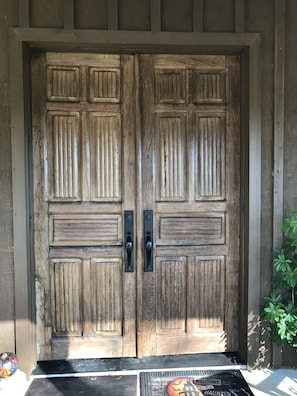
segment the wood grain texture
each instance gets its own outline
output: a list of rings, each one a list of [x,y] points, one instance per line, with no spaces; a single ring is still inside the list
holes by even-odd
[[[91,335],[95,335],[109,337],[121,337],[123,329],[122,325],[123,321],[123,308],[124,304],[123,299],[122,266],[121,260],[117,259],[103,260],[105,259],[91,259],[90,278],[90,285],[92,298],[89,302],[91,305],[91,310],[93,330]]]
[[[43,359],[72,357],[119,356],[135,356],[135,316],[135,275],[123,272],[122,248],[123,244],[122,225],[122,205],[131,205],[136,197],[133,193],[134,171],[125,175],[127,194],[127,202],[121,203],[120,172],[122,164],[127,171],[132,166],[128,153],[134,156],[133,145],[122,129],[124,125],[134,139],[135,130],[129,112],[131,105],[125,104],[121,110],[119,102],[132,102],[133,60],[132,56],[123,56],[123,65],[118,55],[100,55],[82,54],[81,58],[74,54],[49,53],[34,62],[34,69],[40,72],[43,81],[35,86],[43,100],[34,105],[34,131],[35,195],[35,222],[36,238],[36,254],[39,304],[38,309],[38,336],[42,343],[40,354]],[[46,299],[53,302],[51,309],[44,303]],[[128,87],[122,95],[119,87]],[[49,277],[48,262],[52,263]],[[93,347],[99,348],[95,354]]]
[[[225,120],[224,113],[216,115],[213,113],[209,115],[205,114],[197,114],[194,124],[196,132],[195,141],[195,146],[196,150],[195,155],[195,199],[200,201],[207,200],[221,200],[225,199],[225,188],[226,180],[225,159],[224,161],[226,143]]]
[[[91,152],[90,156],[91,162],[92,194],[92,201],[102,201],[106,200],[117,201],[121,200],[121,170],[120,166],[122,145],[120,115],[118,114],[106,114],[101,112],[99,113],[91,113],[90,118],[91,138],[90,142],[91,146]]]
[[[49,159],[48,164],[49,178],[48,182],[50,198],[52,200],[77,201],[81,199],[81,187],[80,183],[81,177],[79,173],[80,153],[79,148],[81,144],[81,132],[79,128],[80,120],[80,116],[78,112],[48,112],[48,126],[47,131],[48,133],[47,144]]]
[[[82,267],[81,260],[77,259],[65,259],[60,260],[56,259],[51,261],[51,267],[50,271],[51,281],[51,307],[53,322],[53,336],[61,336],[65,337],[74,336],[82,336],[82,315],[83,310],[82,303],[82,286],[81,282],[82,276]]]
[[[70,215],[68,214],[60,215],[56,214],[49,216],[49,244],[52,246],[78,246],[120,245],[122,242],[122,217],[118,215],[93,215],[89,214],[81,215],[74,214]]]
[[[186,140],[186,118],[182,115],[180,116],[176,113],[172,114],[161,114],[156,121],[157,146],[158,160],[157,158],[158,176],[158,199],[161,201],[166,201],[170,200],[181,201],[185,200],[185,189],[186,185],[184,176],[186,164],[185,154]]]
[[[181,334],[185,334],[187,321],[186,312],[187,303],[186,294],[186,277],[187,273],[186,268],[186,257],[158,257],[156,260],[156,276],[157,294],[156,298],[157,310],[156,314],[157,316],[157,335],[166,336]]]
[[[96,48],[103,52],[107,50],[113,51],[121,45],[123,45],[124,50],[139,50],[141,48],[156,50],[156,48],[170,51],[175,50],[192,51],[196,50],[203,51],[211,49],[215,51],[221,51],[226,48],[233,51],[248,51],[253,40],[252,35],[228,35],[225,31],[232,31],[234,19],[232,14],[228,20],[228,26],[223,23],[224,32],[217,32],[222,28],[222,24],[215,24],[216,19],[220,23],[221,13],[216,11],[216,16],[212,23],[212,32],[209,37],[203,35],[187,37],[184,35],[179,36],[174,33],[164,36],[151,35],[151,32],[118,32],[114,36],[114,32],[98,31],[84,31],[84,28],[91,28],[107,29],[107,13],[105,7],[106,0],[99,2],[101,7],[98,7],[98,0],[94,1],[77,1],[76,5],[80,4],[79,10],[76,10],[76,16],[79,20],[81,30],[75,31],[67,31],[51,29],[43,29],[47,27],[58,26],[63,27],[63,17],[59,11],[61,18],[57,18],[57,14],[54,10],[57,2],[47,2],[52,8],[49,13],[49,8],[43,7],[44,1],[31,1],[32,9],[31,8],[33,26],[40,26],[42,29],[20,30],[17,31],[18,39],[23,41],[25,47],[28,43],[34,42],[34,46],[45,48],[54,46],[60,50],[67,49]],[[12,113],[12,128],[13,140],[16,136],[22,143],[28,140],[20,136],[14,132],[16,126],[21,125],[20,130],[24,131],[30,129],[20,121],[22,105],[19,99],[24,97],[21,79],[22,72],[18,72],[23,69],[19,62],[21,58],[16,55],[15,49],[22,52],[23,45],[19,45],[18,48],[13,47],[11,52],[13,60],[12,64],[13,83],[18,89],[12,88],[12,94],[14,91],[17,98],[17,102],[12,95],[12,106],[16,102],[16,106]],[[265,6],[274,7],[275,2],[265,1],[263,4],[256,1],[249,2],[248,12],[244,15],[246,31],[258,31],[259,25],[256,25],[254,19],[250,18],[249,11],[260,13],[266,17]],[[24,241],[22,228],[19,228],[20,223],[18,223],[19,213],[25,213],[26,208],[20,201],[18,206],[14,206],[16,227],[21,243],[16,240],[14,242],[17,251],[16,256],[22,264],[27,255],[22,248]],[[239,4],[243,4],[242,0],[231,1],[235,10],[235,32],[242,27],[242,14],[243,8]],[[264,21],[263,26],[263,31],[264,43],[272,42],[273,32],[273,21],[269,12],[269,20]],[[24,174],[20,174],[19,178],[16,174],[16,186],[14,191],[17,195],[15,202],[24,198],[26,191],[22,182]],[[258,220],[259,216],[259,208],[252,205],[250,213],[245,218],[247,223],[253,224],[254,215],[256,215],[256,223],[259,224]],[[264,158],[266,164],[262,173],[262,182],[271,178],[271,173],[273,165]],[[293,51],[294,33],[295,32],[294,23],[287,25],[289,29],[289,34],[287,40],[291,47],[291,51]],[[268,105],[265,109],[263,114],[266,125],[273,117],[273,106]],[[21,1],[19,5],[19,15],[24,21],[28,21],[28,8],[22,13],[21,8],[28,5],[28,1]],[[17,158],[16,166],[12,169],[16,169],[20,162],[21,155],[18,151],[22,147],[19,143],[13,145],[13,151],[18,153],[13,157]],[[254,252],[254,248],[257,244],[254,237],[250,247],[247,242],[248,248],[243,251],[250,250],[252,253],[251,265],[255,257]],[[266,199],[271,203],[272,190],[265,189],[263,193],[264,203]],[[270,51],[267,46],[264,46],[262,56],[266,59],[272,59]],[[204,9],[204,15],[202,19],[202,25],[205,25],[205,21],[209,19],[208,13],[211,12],[208,8]],[[274,90],[270,89],[264,84],[263,95],[267,96],[269,90],[269,104],[271,99],[270,94]],[[255,177],[252,177],[251,181],[254,185],[250,189],[258,195],[259,191],[255,186]],[[86,156],[81,158],[83,165],[86,169],[82,172],[88,173]],[[295,184],[292,178],[291,184],[286,189],[293,194]],[[254,68],[251,72],[253,76],[258,77],[261,69]],[[6,74],[6,60],[7,56],[3,56],[1,64]],[[23,301],[31,301],[27,299],[20,299],[16,302],[18,310],[22,305]],[[5,39],[5,33],[1,38],[1,42],[4,43],[4,55],[7,55]],[[26,357],[27,352],[27,345],[22,349],[20,344],[17,348],[21,352],[23,350]],[[295,8],[293,1],[289,1],[290,10]],[[288,51],[288,57],[291,65],[294,63],[290,54]],[[278,194],[277,201],[279,196],[278,191],[282,191],[277,184],[275,191]],[[288,129],[288,136],[293,133],[294,127]],[[269,131],[264,128],[264,135],[269,134],[272,128],[269,128]],[[291,112],[288,116],[288,122],[294,118]],[[254,122],[251,123],[250,131],[254,131]],[[284,18],[287,20],[292,21],[290,14]],[[242,207],[242,212],[246,211],[248,204]],[[101,13],[90,12],[99,8]],[[23,334],[23,326],[22,324],[18,327]],[[20,270],[18,276],[20,280],[23,274]],[[264,254],[266,262],[266,267],[268,267],[268,259]],[[270,66],[268,74],[274,73]],[[249,180],[248,171],[245,175],[246,180]],[[244,268],[244,274],[248,274],[248,269]],[[246,289],[246,285],[244,282],[241,289]],[[27,26],[28,22],[22,23],[21,26]],[[287,75],[293,76],[293,66],[291,66],[292,73]],[[292,164],[292,162],[288,162],[288,170]],[[27,286],[22,285],[24,290],[28,290]],[[252,309],[256,308],[258,304],[253,304]],[[17,261],[16,268],[21,269]],[[243,162],[249,161],[245,156]],[[245,86],[248,87],[248,81],[245,81]],[[128,170],[132,168],[132,166],[127,165]],[[8,209],[2,205],[3,211]],[[89,189],[86,184],[84,191]],[[1,6],[6,11],[6,5]],[[86,10],[83,17],[81,17],[83,11]],[[261,107],[258,100],[258,110]],[[85,177],[82,181],[87,184]],[[291,79],[287,83],[289,88]],[[270,232],[270,225],[266,232]],[[15,69],[17,69],[17,73],[13,74]],[[252,106],[252,111],[254,111],[255,106]],[[86,194],[83,199],[88,199]],[[242,232],[242,238],[244,238],[244,232]],[[147,19],[150,19],[148,12]],[[253,49],[250,54],[253,56]],[[248,125],[245,131],[249,130]],[[200,6],[203,1],[199,1]],[[12,25],[17,25],[14,21]],[[254,171],[258,171],[255,166]],[[30,270],[25,272],[30,274]],[[84,127],[87,125],[85,120]],[[282,206],[279,202],[278,207]],[[38,342],[39,346],[43,344]],[[248,145],[248,137],[246,142]],[[88,145],[85,141],[84,145]],[[90,211],[94,211],[93,207]],[[274,84],[269,84],[270,87]],[[20,250],[17,249],[21,246]],[[281,145],[275,145],[281,147]]]
[[[158,55],[154,56],[144,55],[141,59],[141,108],[143,116],[143,160],[142,189],[146,191],[144,206],[154,210],[155,220],[155,256],[156,276],[144,274],[142,281],[143,288],[142,301],[150,301],[153,297],[161,299],[169,314],[164,313],[158,302],[155,309],[150,305],[149,311],[144,307],[142,318],[148,316],[141,329],[146,342],[143,346],[144,354],[180,353],[180,351],[230,350],[237,347],[238,340],[237,328],[231,325],[234,313],[238,311],[236,284],[238,277],[230,275],[239,271],[239,182],[239,141],[239,109],[236,105],[239,91],[239,58],[217,58],[217,65],[214,58],[191,56]],[[195,288],[189,290],[189,282],[185,286],[182,280],[190,277],[190,263],[195,259],[198,264],[203,251],[208,258],[196,278]],[[188,307],[193,295],[198,307],[194,318],[188,318],[177,301],[178,297]],[[201,330],[196,340],[188,332],[188,322],[202,328],[213,328],[211,335]],[[212,285],[216,301],[208,295],[207,282]],[[199,84],[197,73],[205,73],[205,84]],[[169,340],[164,334],[172,329],[170,345]],[[182,185],[185,193],[177,199],[178,193]],[[225,62],[231,65],[228,78]],[[155,315],[157,323],[156,331],[152,320]],[[182,117],[188,122],[174,122]],[[160,336],[156,337],[154,331],[159,334],[158,326],[160,326]],[[195,183],[200,185],[195,194]],[[219,260],[210,257],[219,255]],[[203,100],[197,100],[198,94]],[[147,289],[146,281],[151,286]],[[156,297],[152,289],[156,289]],[[177,184],[182,180],[184,184]]]

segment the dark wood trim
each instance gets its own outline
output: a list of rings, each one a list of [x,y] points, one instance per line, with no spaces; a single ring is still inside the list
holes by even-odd
[[[283,212],[283,203],[284,199],[283,194],[284,151],[284,104],[285,70],[285,30],[286,8],[286,0],[275,0],[275,31],[274,70],[274,182],[273,205],[273,247],[279,247],[282,243],[282,234],[281,229],[283,222],[284,213]],[[272,358],[274,367],[280,367],[282,364],[282,353],[279,347],[273,346],[273,353]]]
[[[187,33],[138,31],[137,34],[133,31],[113,31],[103,30],[99,31],[87,30],[59,30],[58,34],[54,29],[43,29],[27,28],[29,29],[11,28],[15,32],[26,45],[41,49],[52,50],[58,48],[66,51],[81,50],[82,48],[95,49],[99,51],[119,53],[119,47],[122,53],[136,51],[144,53],[172,53],[172,52],[201,54],[210,53],[210,48],[213,54],[228,52],[237,54],[243,52],[243,48],[248,47],[253,43],[258,34],[248,33]]]
[[[160,32],[161,30],[161,1],[159,0],[151,0],[151,31],[154,32]]]
[[[249,78],[248,83],[249,90],[248,97],[248,113],[249,131],[248,154],[248,173],[249,187],[245,186],[245,198],[243,201],[248,205],[248,218],[246,218],[245,231],[245,242],[244,263],[246,274],[247,286],[246,290],[248,294],[246,308],[248,309],[245,316],[248,320],[247,325],[247,338],[248,342],[247,353],[247,363],[250,368],[256,368],[259,364],[258,360],[259,354],[259,322],[260,318],[259,314],[260,290],[260,266],[261,258],[260,251],[261,229],[261,97],[260,93],[261,81],[261,53],[260,36],[257,36],[249,48],[248,71]]]
[[[21,28],[25,28],[30,27],[30,0],[20,0],[18,1],[19,19],[19,25]]]
[[[74,0],[64,0],[64,29],[73,29],[75,28],[74,15]]]
[[[108,3],[108,29],[111,30],[118,30],[118,0],[109,0]]]
[[[245,31],[245,0],[236,0],[235,3],[235,32],[241,33]]]
[[[30,250],[33,245],[33,238],[30,232],[30,181],[27,176],[29,165],[27,140],[30,133],[30,126],[25,116],[27,112],[23,98],[26,91],[25,81],[30,77],[24,75],[23,63],[26,58],[26,51],[30,51],[30,47],[57,50],[86,50],[95,49],[99,52],[117,52],[127,53],[135,51],[143,53],[227,53],[241,54],[243,61],[244,85],[248,87],[248,91],[243,91],[245,105],[243,115],[245,121],[242,127],[242,136],[246,136],[246,140],[242,147],[242,165],[244,178],[241,201],[242,232],[241,265],[242,269],[241,324],[240,350],[249,367],[256,367],[258,361],[259,345],[258,328],[260,284],[260,219],[261,197],[261,126],[260,73],[260,34],[206,33],[134,32],[113,31],[67,30],[57,31],[53,29],[30,29],[10,28],[11,43],[10,41],[12,128],[14,215],[15,266],[16,288],[20,291],[16,303],[16,327],[17,347],[22,369],[29,374],[33,361],[28,359],[28,355],[35,357],[34,333],[34,319],[31,312],[33,295],[31,282],[33,282],[33,271]]]
[[[203,32],[203,0],[193,0],[193,32]]]
[[[13,200],[14,216],[13,221],[14,243],[14,271],[15,293],[15,319],[16,353],[20,359],[20,369],[29,375],[36,362],[35,315],[34,317],[35,307],[34,284],[35,280],[32,250],[33,249],[30,216],[32,212],[30,205],[31,199],[30,187],[32,184],[30,180],[30,170],[28,130],[30,126],[28,107],[30,107],[29,93],[26,84],[30,85],[30,76],[28,48],[24,48],[19,36],[17,36],[11,29],[9,38],[10,42],[10,86],[11,108],[11,132],[12,160]]]

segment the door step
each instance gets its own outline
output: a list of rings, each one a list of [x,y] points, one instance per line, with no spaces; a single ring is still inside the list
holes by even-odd
[[[164,356],[160,356],[137,358],[114,358],[92,359],[55,360],[47,361],[38,361],[36,367],[31,374],[34,376],[56,376],[82,373],[100,373],[130,371],[164,370],[178,368],[198,368],[202,369],[211,368],[243,369],[247,368],[245,364],[240,358],[237,353],[213,353],[209,354],[204,354],[170,355]]]

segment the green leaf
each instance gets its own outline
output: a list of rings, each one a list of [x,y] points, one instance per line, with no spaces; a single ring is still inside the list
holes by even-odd
[[[277,256],[274,260],[274,266],[277,272],[285,272],[289,270],[292,263],[292,261],[286,257],[284,253],[283,252]]]

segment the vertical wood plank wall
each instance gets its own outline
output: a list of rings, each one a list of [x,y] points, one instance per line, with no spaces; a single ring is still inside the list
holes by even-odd
[[[284,205],[284,196],[283,192],[284,182],[283,178],[284,166],[284,116],[285,72],[285,28],[286,22],[285,18],[286,14],[286,3],[281,0],[275,0],[275,37],[274,60],[274,168],[273,172],[274,176],[273,214],[273,246],[281,246],[282,242],[282,236],[281,229],[283,221]],[[278,367],[282,365],[282,358],[280,348],[273,347],[273,360],[274,366]]]
[[[297,196],[293,183],[289,184],[288,178],[284,179],[284,168],[292,175],[297,167],[296,160],[286,158],[284,152],[287,142],[297,133],[292,130],[285,130],[286,70],[286,63],[290,57],[284,42],[293,43],[297,34],[297,26],[290,26],[289,36],[285,28],[288,15],[285,8],[296,10],[296,0],[208,0],[184,0],[182,9],[180,0],[127,0],[119,6],[119,0],[88,0],[89,10],[85,10],[86,14],[99,14],[101,9],[105,11],[107,15],[98,17],[98,25],[92,28],[100,30],[103,24],[109,30],[119,30],[119,20],[128,29],[134,31],[149,30],[153,32],[165,31],[164,26],[170,26],[170,31],[240,33],[258,32],[262,34],[262,68],[263,72],[262,97],[263,140],[262,153],[262,206],[261,265],[261,293],[266,294],[269,290],[272,273],[272,246],[278,245],[281,241],[280,227],[283,221],[284,201],[291,202],[284,194],[284,189],[291,196]],[[7,336],[22,323],[14,322],[14,300],[12,291],[22,275],[23,268],[14,268],[10,253],[13,245],[12,227],[13,205],[18,205],[17,199],[13,202],[10,193],[12,187],[11,164],[5,153],[10,152],[11,148],[8,138],[10,129],[9,109],[10,103],[5,90],[9,75],[7,36],[9,27],[18,25],[23,28],[61,28],[61,20],[65,29],[76,29],[78,11],[84,4],[84,0],[54,0],[49,4],[47,0],[3,0],[0,5],[0,14],[9,16],[0,27],[0,91],[2,106],[7,110],[0,115],[0,130],[1,148],[0,165],[1,169],[0,182],[6,192],[0,196],[0,237],[0,252],[1,279],[7,304],[0,305],[0,332],[6,334],[7,340],[0,343],[2,349],[14,350],[14,336]],[[281,364],[284,358],[274,349],[273,358],[275,364]],[[123,12],[125,6],[132,10],[136,3],[141,13],[135,16],[133,12]],[[293,105],[291,113],[287,114],[287,125],[292,125]],[[263,354],[263,364],[267,363],[272,357]],[[83,30],[89,26],[83,26],[84,18],[78,27]],[[14,274],[14,284],[6,278]],[[296,85],[296,80],[286,86],[292,90],[291,86]],[[288,47],[293,51],[293,44]],[[293,66],[289,66],[289,70],[293,70]],[[103,18],[107,23],[101,23]],[[294,209],[288,206],[287,210]],[[290,76],[296,77],[292,72]],[[287,181],[288,186],[283,184]]]

